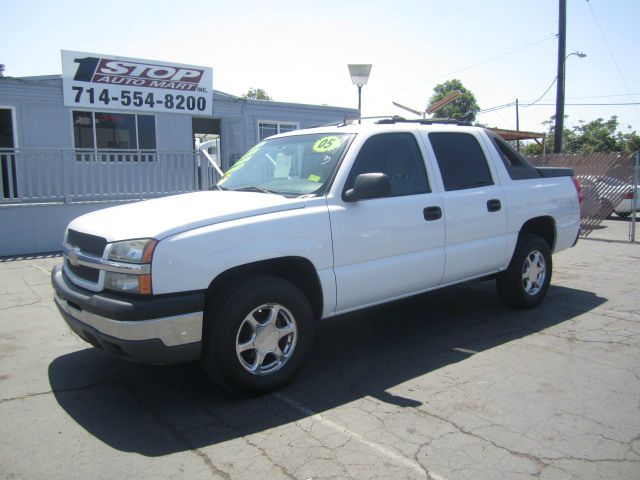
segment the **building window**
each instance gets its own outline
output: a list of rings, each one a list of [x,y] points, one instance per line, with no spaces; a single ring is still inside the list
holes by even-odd
[[[259,141],[260,141],[270,136],[282,133],[293,131],[299,129],[298,124],[294,123],[278,122],[268,122],[259,122],[258,126],[259,132]]]
[[[73,120],[75,149],[135,150],[156,150],[156,143],[155,118],[151,115],[127,114],[100,112],[73,111]],[[116,155],[103,156],[102,160],[110,160],[114,158],[126,160],[147,161],[153,160],[148,155],[123,157],[116,152]]]

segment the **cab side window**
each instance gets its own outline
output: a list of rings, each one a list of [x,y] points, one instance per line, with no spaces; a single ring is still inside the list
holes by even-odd
[[[473,135],[466,133],[444,132],[433,132],[428,135],[435,154],[446,191],[459,190],[491,185],[494,183],[485,157],[479,143]]]
[[[366,173],[385,173],[391,181],[392,192],[391,196],[401,196],[426,193],[430,192],[424,161],[415,138],[411,133],[386,133],[373,136],[366,141],[358,154],[346,183],[345,190],[352,188],[358,175]]]

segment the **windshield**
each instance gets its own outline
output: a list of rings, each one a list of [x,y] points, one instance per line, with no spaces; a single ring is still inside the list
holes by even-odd
[[[250,150],[227,171],[217,185],[226,190],[245,190],[266,191],[288,196],[297,196],[323,193],[339,160],[345,151],[353,134],[329,134],[317,134],[299,135],[268,139],[259,143]]]

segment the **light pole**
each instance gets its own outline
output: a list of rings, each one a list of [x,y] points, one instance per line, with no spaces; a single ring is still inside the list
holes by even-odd
[[[567,58],[573,55],[583,58],[587,56],[585,53],[576,51],[564,56],[559,64],[558,70],[557,83],[556,109],[554,135],[554,153],[561,153],[563,140],[564,107],[565,101],[565,64]]]
[[[362,86],[367,84],[370,73],[372,66],[371,64],[349,64],[348,67],[350,74],[352,83],[358,87],[358,105],[359,117],[362,117],[361,104],[361,92]],[[360,124],[360,118],[359,121]]]

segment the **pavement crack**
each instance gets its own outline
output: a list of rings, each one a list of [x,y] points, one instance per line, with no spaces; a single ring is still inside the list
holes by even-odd
[[[50,301],[49,299],[41,299],[36,301],[7,306],[5,307],[0,307],[0,311],[4,311],[18,308],[36,305],[42,303],[46,303]]]
[[[0,404],[7,402],[10,402],[18,400],[25,400],[29,398],[34,397],[51,394],[54,391],[44,391],[42,392],[37,392],[15,397],[0,399]]]
[[[159,413],[143,400],[133,386],[123,382],[117,383],[131,393],[138,403],[141,408],[149,413],[158,425],[162,427],[179,443],[188,448],[188,450],[202,460],[205,465],[214,476],[220,477],[226,480],[231,480],[233,476],[216,466],[208,455],[204,451],[197,447],[180,431],[172,424],[168,421],[164,420]]]
[[[46,391],[36,392],[10,398],[0,399],[0,403],[9,402],[19,400],[25,400],[30,398],[35,397],[51,394],[69,393],[74,392],[78,392],[95,388],[103,386],[110,386],[117,385],[117,382],[100,382],[96,383],[73,388],[61,389],[54,389]]]
[[[459,425],[453,421],[442,416],[418,408],[417,411],[444,422],[452,426],[461,433],[478,439],[484,442],[488,443],[497,448],[503,450],[516,457],[526,459],[534,463],[540,471],[546,468],[549,464],[542,459],[531,454],[514,450],[499,444]]]
[[[292,480],[296,480],[296,477],[292,474],[284,467],[275,462],[269,455],[264,448],[257,443],[250,440],[248,436],[243,436],[244,441],[249,445],[257,449],[265,458],[269,460],[269,462],[277,468],[283,475]]]

